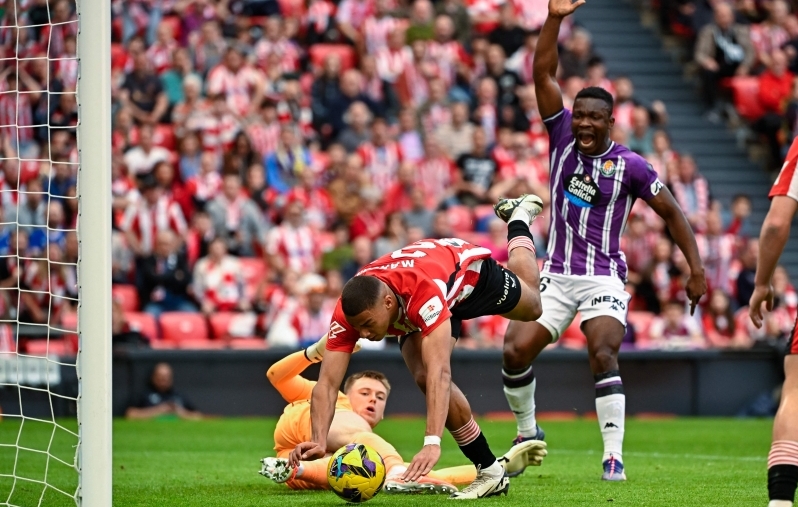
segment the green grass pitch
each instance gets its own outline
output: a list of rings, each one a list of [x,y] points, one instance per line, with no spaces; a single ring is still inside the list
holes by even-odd
[[[601,441],[595,420],[543,421],[550,452],[542,467],[532,467],[511,482],[510,496],[484,500],[481,504],[523,506],[763,506],[767,504],[765,468],[772,420],[688,419],[649,421],[631,419],[626,428],[625,459],[629,480],[625,483],[601,483],[600,476]],[[215,419],[196,422],[175,420],[131,421],[117,420],[114,424],[114,506],[205,507],[226,506],[247,507],[308,505],[312,506],[345,505],[330,492],[296,492],[272,483],[257,474],[260,458],[272,454],[274,419]],[[53,455],[67,458],[74,444],[69,434],[44,423],[26,422],[20,433],[19,421],[7,418],[0,425],[0,444],[16,443],[34,449],[49,449]],[[388,419],[378,427],[378,432],[393,443],[408,461],[418,449],[423,437],[423,419]],[[1,446],[0,451],[0,474],[13,473],[16,460],[16,475],[43,480],[48,456],[21,450],[17,461],[15,448]],[[0,505],[37,506],[44,487],[32,482],[0,478]],[[480,421],[497,455],[505,451],[514,435],[514,423],[500,421]],[[431,506],[444,499],[431,496],[392,496],[380,494],[368,505]],[[67,489],[75,486],[75,472],[51,459],[47,473],[48,482]],[[464,465],[464,459],[447,433],[440,466]],[[49,506],[74,505],[70,500],[47,488],[41,505]],[[74,422],[67,421],[62,424],[74,429]]]

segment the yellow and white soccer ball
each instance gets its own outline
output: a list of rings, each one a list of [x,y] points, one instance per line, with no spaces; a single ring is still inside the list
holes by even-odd
[[[328,482],[331,488],[338,496],[351,503],[358,503],[367,501],[377,495],[384,485],[386,473],[385,467],[382,457],[373,449],[363,444],[352,443],[340,448],[330,459],[328,467]]]

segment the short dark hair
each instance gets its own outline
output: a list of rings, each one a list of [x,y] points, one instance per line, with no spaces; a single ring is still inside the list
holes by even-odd
[[[611,94],[606,90],[600,87],[591,86],[583,89],[577,93],[575,100],[591,98],[604,101],[607,105],[611,114],[614,108],[614,100]]]
[[[342,291],[341,299],[342,307],[345,316],[353,317],[373,307],[377,302],[382,292],[382,284],[378,278],[371,276],[360,275],[354,277],[346,283]]]
[[[381,372],[370,370],[366,370],[351,375],[345,381],[343,390],[346,395],[356,381],[362,378],[367,378],[376,380],[382,383],[386,389],[388,395],[390,394],[391,386],[386,376]]]

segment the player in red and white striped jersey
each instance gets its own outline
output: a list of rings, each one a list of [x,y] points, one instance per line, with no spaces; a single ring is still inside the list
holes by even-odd
[[[774,296],[772,277],[790,234],[791,222],[798,212],[798,138],[792,144],[782,169],[770,192],[771,206],[763,224],[760,236],[760,244],[768,247],[760,249],[755,281],[755,289],[751,297],[749,308],[750,317],[757,327],[761,327],[763,322],[762,307],[764,302],[768,311],[773,310]],[[798,319],[788,342],[788,353],[784,362],[785,379],[782,392],[781,403],[774,422],[773,440],[768,460],[768,475],[769,507],[792,507],[798,482]]]

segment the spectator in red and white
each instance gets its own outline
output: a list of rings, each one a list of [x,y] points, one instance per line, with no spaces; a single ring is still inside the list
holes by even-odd
[[[112,197],[112,208],[115,213],[123,213],[129,204],[134,195],[137,194],[136,188],[133,180],[128,174],[119,156],[114,155],[112,158],[112,181],[111,185]]]
[[[206,86],[206,93],[210,96],[222,95],[226,98],[230,111],[237,116],[242,117],[257,113],[264,97],[264,78],[260,71],[245,62],[245,56],[240,48],[234,46],[226,49],[222,63],[214,67],[208,74]]]
[[[250,167],[254,164],[262,162],[262,158],[254,150],[251,142],[246,134],[240,131],[236,135],[231,147],[224,155],[222,162],[222,173],[238,173],[243,182],[246,179],[247,173]]]
[[[37,146],[34,141],[33,118],[31,108],[31,99],[39,98],[37,93],[18,93],[26,90],[25,86],[19,87],[20,84],[25,85],[24,73],[16,74],[14,65],[8,65],[0,74],[0,83],[5,83],[2,87],[3,93],[0,93],[0,136],[4,137],[10,148],[15,153],[23,156],[36,150]]]
[[[416,163],[406,160],[401,163],[397,175],[397,180],[385,194],[384,199],[384,211],[389,214],[397,212],[402,212],[409,211],[412,207],[412,193],[416,186]]]
[[[702,329],[697,320],[687,314],[683,302],[676,300],[671,300],[665,305],[661,315],[655,316],[649,329],[650,347],[657,349],[701,349],[707,346]]]
[[[285,194],[296,184],[303,171],[312,170],[310,153],[303,145],[298,135],[294,124],[288,123],[281,125],[280,140],[276,151],[266,156],[263,162],[266,170],[267,185],[279,194]]]
[[[125,211],[120,226],[129,247],[139,257],[149,255],[154,248],[155,236],[161,231],[170,231],[180,238],[184,236],[187,230],[187,225],[180,207],[177,203],[168,199],[152,174],[147,174],[139,179],[141,197],[130,204]]]
[[[572,77],[578,77],[585,78],[589,61],[594,55],[592,47],[592,38],[589,32],[582,28],[575,28],[564,45],[565,49],[561,54],[560,58],[561,74],[560,79],[567,80]]]
[[[139,51],[132,55],[133,67],[131,72],[126,75],[119,96],[121,102],[124,107],[129,108],[135,121],[140,124],[157,124],[167,112],[169,103],[161,82],[159,78],[152,70],[149,59],[144,51]]]
[[[70,34],[65,37],[64,44],[64,52],[54,63],[54,73],[56,78],[60,80],[64,87],[70,89],[74,89],[77,87],[78,69],[78,63],[76,41],[76,37]]]
[[[315,140],[316,134],[312,127],[313,123],[312,111],[307,102],[303,97],[298,74],[295,73],[283,74],[281,90],[282,98],[277,104],[277,114],[278,120],[282,123],[294,123],[297,127],[302,138],[307,141]]]
[[[501,46],[505,55],[509,56],[514,54],[524,45],[525,33],[524,29],[519,26],[519,20],[513,2],[508,0],[499,7],[499,25],[491,31],[489,35],[489,43]]]
[[[424,138],[432,137],[436,131],[443,126],[451,123],[452,114],[450,102],[446,85],[441,78],[434,78],[429,81],[428,86],[429,93],[427,101],[418,109],[418,115]]]
[[[161,75],[171,67],[173,54],[178,45],[174,38],[172,27],[168,22],[161,22],[156,31],[156,39],[149,47],[145,53],[157,75]]]
[[[181,180],[185,182],[200,172],[202,153],[199,139],[196,133],[192,132],[188,132],[179,142],[177,157],[177,164]]]
[[[188,290],[192,282],[192,274],[185,254],[181,252],[179,246],[181,242],[171,231],[163,230],[157,233],[155,246],[152,253],[137,261],[137,288],[139,292],[139,299],[145,313],[149,313],[157,319],[163,312],[196,312],[197,308],[189,297]]]
[[[366,21],[374,13],[375,9],[374,0],[342,0],[338,5],[338,7],[335,18],[339,31],[351,42],[356,44],[360,38]]]
[[[498,180],[502,182],[515,182],[516,186],[523,183],[526,188],[525,192],[532,192],[547,201],[549,192],[548,188],[549,172],[544,159],[535,156],[527,134],[520,132],[510,133],[510,159],[498,169]],[[518,194],[520,191],[509,188],[500,195]]]
[[[228,102],[224,95],[215,95],[211,100],[211,108],[208,114],[191,116],[186,123],[186,129],[200,132],[201,143],[204,151],[214,152],[221,157],[225,151],[230,149],[236,136],[241,129],[241,125],[237,117],[229,108]]]
[[[260,117],[254,117],[248,123],[245,130],[248,137],[251,141],[254,150],[259,154],[262,159],[277,149],[279,141],[281,127],[277,115],[276,103],[270,99],[265,99],[261,107],[260,113]]]
[[[373,243],[371,239],[366,236],[361,236],[352,239],[353,254],[352,259],[343,265],[340,271],[344,284],[352,278],[368,263],[375,259],[373,252]]]
[[[254,256],[258,244],[263,244],[265,240],[267,225],[257,206],[246,194],[243,190],[240,176],[236,174],[225,174],[223,177],[222,190],[205,208],[213,223],[215,236],[224,240],[230,253],[241,256],[249,257]]]
[[[63,262],[61,250],[57,245],[50,245],[48,252],[43,259],[31,260],[25,264],[19,284],[20,289],[19,294],[20,303],[19,314],[19,322],[24,323],[30,323],[56,325],[60,324],[63,311],[68,308],[67,299],[67,284],[74,284],[75,280],[69,280],[66,266]]]
[[[347,127],[341,132],[336,140],[348,153],[356,152],[361,146],[369,141],[371,137],[371,133],[370,124],[372,120],[372,115],[365,103],[361,102],[354,102],[350,107],[345,120]]]
[[[52,14],[50,15],[49,24],[46,20],[39,34],[39,46],[48,48],[50,58],[54,59],[62,56],[65,48],[65,41],[68,36],[76,37],[78,32],[78,23],[77,16],[69,0],[57,0],[52,6]]]
[[[396,83],[407,67],[413,65],[413,56],[411,48],[406,43],[406,28],[399,26],[389,32],[386,46],[380,49],[375,55],[375,60],[377,72],[381,79],[390,83]]]
[[[629,149],[645,157],[654,152],[653,141],[653,136],[654,132],[650,124],[650,117],[648,109],[642,106],[636,106],[632,112],[632,122],[631,129],[628,133],[627,144]]]
[[[417,162],[423,159],[425,155],[422,138],[416,123],[416,114],[414,110],[410,108],[405,108],[399,114],[399,131],[397,140],[399,144],[399,148],[404,159],[413,162]]]
[[[778,265],[775,270],[773,276],[774,304],[775,308],[783,308],[787,311],[789,318],[794,322],[798,311],[798,294],[790,281],[789,275],[784,266]]]
[[[621,243],[626,259],[629,270],[628,277],[629,282],[635,285],[640,285],[645,277],[650,271],[655,261],[655,253],[659,236],[658,232],[650,230],[640,214],[630,214],[626,229],[621,239]]]
[[[524,84],[529,84],[533,82],[533,64],[534,56],[539,36],[539,31],[529,31],[525,33],[523,46],[510,55],[506,63],[507,68],[517,74]]]
[[[774,0],[764,5],[767,11],[767,18],[762,22],[751,26],[750,31],[750,39],[755,51],[757,60],[759,64],[766,67],[770,67],[772,63],[773,52],[783,46],[789,41],[790,37],[785,27],[785,25],[790,14],[790,8],[788,3],[784,0]]]
[[[182,81],[183,99],[174,105],[171,114],[176,136],[181,137],[188,135],[188,131],[193,130],[189,127],[199,128],[204,118],[212,113],[212,106],[211,101],[202,96],[202,79],[196,74],[192,73],[184,77]]]
[[[64,89],[56,106],[50,114],[49,123],[49,128],[54,128],[77,127],[78,121],[78,107],[76,97],[75,89]]]
[[[329,329],[329,324],[335,308],[336,299],[327,297],[327,282],[323,277],[312,272],[301,277],[297,283],[297,289],[301,301],[292,316],[291,321],[299,339],[299,347],[306,347],[317,341],[319,336],[323,336]]]
[[[434,37],[428,44],[428,50],[430,55],[438,64],[440,79],[442,79],[444,85],[448,88],[455,82],[458,67],[458,63],[467,59],[467,55],[465,50],[459,41],[455,39],[455,28],[454,23],[448,15],[443,14],[436,17],[434,25]]]
[[[163,71],[160,76],[162,82],[170,104],[172,108],[186,99],[184,90],[185,84],[185,78],[191,75],[195,76],[200,79],[200,84],[199,88],[201,88],[201,78],[195,73],[188,49],[177,47],[173,51],[172,57],[170,57],[170,67]],[[175,122],[175,114],[173,109],[172,114],[172,121]],[[200,94],[198,90],[194,98]]]
[[[208,20],[203,23],[200,31],[191,33],[189,43],[189,47],[193,48],[193,54],[194,66],[200,74],[205,75],[222,61],[227,47],[227,43],[223,37],[219,22],[215,20]]]
[[[667,167],[673,161],[678,158],[678,154],[672,149],[670,137],[665,130],[660,129],[654,132],[652,140],[653,152],[649,154],[646,158],[653,168],[657,173],[660,180],[663,184],[669,184]]]
[[[171,155],[169,151],[165,148],[155,145],[153,140],[154,130],[151,125],[142,125],[139,129],[139,136],[138,145],[127,152],[124,157],[125,164],[129,173],[134,176],[150,172],[158,162],[168,161]]]
[[[506,54],[500,45],[496,44],[492,44],[488,47],[486,62],[486,77],[491,79],[495,82],[497,96],[495,98],[498,107],[518,104],[518,98],[516,92],[523,84],[516,73],[506,68]],[[480,94],[480,90],[477,89],[478,101],[481,101]],[[482,86],[482,82],[480,82],[480,87]]]
[[[733,197],[729,212],[724,221],[727,233],[742,238],[751,237],[754,233],[750,229],[749,217],[751,216],[752,208],[752,203],[750,197],[744,194],[738,194]]]
[[[185,186],[186,192],[190,195],[195,208],[198,210],[204,210],[206,205],[218,195],[222,187],[222,178],[220,174],[220,166],[218,157],[215,153],[206,152],[201,155],[201,160],[199,172],[186,180]]]
[[[425,139],[424,146],[425,158],[416,165],[415,176],[415,185],[423,190],[427,200],[427,206],[433,208],[448,196],[452,181],[453,163],[446,155],[441,146],[437,136],[429,136]]]
[[[704,262],[707,283],[710,288],[721,290],[727,293],[731,293],[733,289],[729,274],[734,255],[736,239],[733,235],[724,232],[720,210],[710,210],[707,216],[705,233],[696,235],[701,257]]]
[[[399,100],[393,85],[380,77],[374,55],[369,54],[361,55],[360,62],[360,71],[362,75],[362,90],[364,95],[370,100],[372,104],[380,104],[384,116],[390,118],[394,118],[399,108]]]
[[[427,49],[428,41],[423,39],[419,39],[412,42],[410,46],[410,53],[412,57],[408,65],[404,66],[404,71],[397,80],[395,85],[399,102],[403,106],[417,109],[423,105],[429,98],[428,82],[441,73],[438,62],[434,60]]]
[[[369,142],[362,145],[358,151],[364,163],[365,172],[369,177],[372,185],[382,192],[386,192],[396,180],[396,176],[399,166],[403,159],[403,154],[398,143],[389,137],[389,130],[386,120],[378,117],[372,121],[371,130],[371,138]]]
[[[363,235],[373,241],[384,232],[386,212],[383,204],[383,200],[384,193],[376,187],[370,186],[362,189],[360,193],[361,199],[361,206],[352,220],[350,226],[350,237],[354,239]]]
[[[499,7],[503,2],[500,0],[465,0],[473,31],[483,36],[488,34],[499,24]]]
[[[267,18],[264,24],[264,33],[254,48],[254,56],[258,66],[261,70],[266,71],[269,65],[268,59],[272,55],[276,55],[276,62],[281,73],[285,73],[296,72],[299,68],[300,49],[286,36],[283,20],[278,16],[272,16]]]
[[[192,292],[203,313],[210,315],[216,312],[249,311],[251,304],[244,290],[244,284],[240,262],[238,258],[228,254],[225,242],[220,238],[216,238],[210,242],[207,256],[199,259],[194,267],[193,273]]]
[[[333,42],[337,36],[333,21],[336,6],[330,0],[310,0],[306,14],[303,20],[303,25],[306,29],[306,41],[308,45],[312,45],[320,43]]]
[[[613,97],[617,94],[613,83],[607,76],[607,70],[603,59],[599,55],[594,55],[588,62],[586,77],[586,85],[589,87],[600,87],[606,89]]]
[[[488,223],[487,229],[487,238],[480,245],[491,250],[491,257],[499,263],[506,263],[509,258],[509,253],[507,250],[507,243],[506,239],[507,233],[507,227],[505,223],[496,217],[492,217]]]
[[[729,295],[721,289],[712,289],[707,306],[702,318],[703,330],[710,348],[750,348],[751,340],[744,328],[738,326],[733,311]]]
[[[704,232],[706,225],[706,219],[710,204],[710,191],[708,182],[698,171],[695,161],[689,154],[683,154],[679,160],[677,178],[669,178],[670,187],[678,203],[695,231]]]
[[[283,274],[287,271],[292,271],[302,274],[316,271],[321,254],[315,234],[305,220],[305,210],[302,200],[298,198],[292,198],[287,202],[283,211],[283,219],[281,223],[269,231],[266,242],[266,258],[271,268],[278,274]]]
[[[328,226],[333,222],[334,214],[334,209],[332,201],[328,192],[320,183],[319,173],[313,170],[307,170],[300,175],[300,179],[297,186],[292,189],[286,196],[287,201],[298,199],[303,203],[304,208],[305,222],[315,231],[322,231],[327,230]]]
[[[27,183],[21,190],[20,202],[17,207],[11,207],[5,211],[9,222],[16,222],[21,230],[23,230],[29,237],[36,231],[40,232],[47,222],[47,203],[44,198],[42,181],[38,178],[34,178]]]
[[[380,51],[388,47],[388,42],[389,34],[400,28],[404,28],[404,23],[393,16],[391,12],[391,0],[373,0],[374,10],[373,14],[367,17],[363,23],[362,28],[362,34],[358,41],[358,51],[362,54],[376,54]]]
[[[770,150],[770,167],[775,170],[780,169],[783,161],[780,135],[785,119],[786,107],[792,92],[794,76],[787,68],[788,62],[786,54],[780,48],[771,51],[767,69],[759,77],[759,102],[765,114],[752,124],[752,129],[766,137]]]

